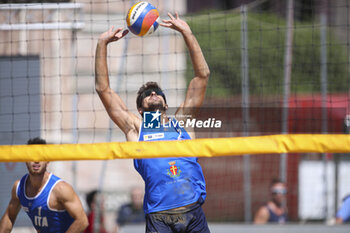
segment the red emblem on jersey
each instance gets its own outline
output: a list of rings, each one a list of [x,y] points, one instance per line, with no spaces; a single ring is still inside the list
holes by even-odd
[[[170,177],[175,178],[173,177],[177,177],[179,176],[181,172],[180,168],[175,165],[176,162],[174,161],[172,161],[168,163],[171,166],[169,167],[171,168],[167,169],[167,173]]]
[[[177,170],[178,170],[176,166],[174,165],[170,167],[170,170],[173,175],[176,175],[177,174]]]

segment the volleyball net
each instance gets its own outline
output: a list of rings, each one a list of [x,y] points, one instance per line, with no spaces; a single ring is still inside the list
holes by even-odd
[[[269,198],[268,186],[272,177],[281,177],[288,185],[287,203],[291,220],[310,219],[322,220],[331,218],[344,195],[350,191],[345,176],[349,167],[350,138],[349,134],[349,7],[347,1],[252,1],[247,5],[240,5],[234,1],[211,1],[160,0],[148,1],[158,8],[162,19],[167,18],[167,12],[178,12],[189,24],[201,47],[211,71],[206,97],[196,122],[188,122],[196,132],[198,139],[187,141],[163,142],[125,142],[124,134],[109,118],[95,91],[94,76],[94,55],[98,36],[112,26],[126,26],[126,12],[135,1],[59,1],[55,3],[26,3],[0,4],[0,158],[5,173],[12,162],[33,160],[72,161],[69,171],[62,168],[63,161],[57,163],[53,170],[84,192],[96,184],[112,191],[138,184],[139,180],[114,184],[111,177],[128,177],[131,171],[126,171],[129,165],[117,159],[194,156],[199,157],[207,180],[208,198],[205,206],[209,221],[250,221],[256,208]],[[187,84],[194,75],[188,52],[179,33],[161,27],[153,34],[143,38],[130,34],[107,48],[111,87],[119,94],[131,111],[138,115],[136,107],[136,92],[146,81],[157,81],[165,92],[171,114],[184,100]],[[317,183],[316,200],[324,200],[322,204],[310,201],[308,181]],[[39,136],[47,140],[48,145],[25,145],[28,139]],[[91,161],[101,169],[90,175],[82,170],[90,170],[89,160],[108,160],[109,166],[103,161]],[[88,186],[82,178],[74,178],[80,174],[93,181]]]

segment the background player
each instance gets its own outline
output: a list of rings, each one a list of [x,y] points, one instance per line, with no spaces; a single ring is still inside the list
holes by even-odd
[[[28,173],[14,183],[11,194],[11,199],[7,208],[0,222],[0,233],[11,232],[21,207],[27,214],[31,220],[37,232],[62,232],[75,233],[82,232],[88,225],[88,221],[85,213],[79,198],[70,185],[46,170],[49,162],[40,161],[42,162],[26,162]],[[28,141],[28,144],[46,144],[46,141],[40,138],[35,138]]]
[[[257,212],[254,218],[254,224],[276,223],[285,223],[287,220],[287,215],[286,211],[283,206],[283,203],[285,199],[286,191],[286,187],[285,185],[281,180],[277,179],[273,179],[272,181],[270,190],[271,194],[271,200],[267,202],[267,204],[261,207],[260,208]]]
[[[346,222],[350,222],[350,195],[347,195],[347,196],[343,198],[343,200],[342,204],[338,210],[336,214],[336,222],[337,224],[341,224]]]
[[[144,224],[145,222],[145,215],[143,209],[143,191],[141,187],[134,187],[131,189],[130,196],[130,202],[124,204],[120,206],[118,210],[115,229],[115,233],[118,232],[122,232],[122,227],[127,225]]]
[[[86,202],[88,206],[89,209],[87,214],[89,225],[85,230],[84,233],[105,233],[107,232],[105,228],[104,205],[104,199],[101,192],[98,190],[93,190],[86,194]]]

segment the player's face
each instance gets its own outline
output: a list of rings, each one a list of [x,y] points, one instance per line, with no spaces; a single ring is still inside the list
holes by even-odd
[[[273,198],[273,200],[278,204],[282,204],[283,199],[284,199],[287,192],[286,187],[283,183],[278,183],[272,186],[271,191]]]
[[[165,101],[163,97],[164,94],[163,93],[160,89],[151,89],[145,91],[144,96],[145,96],[143,100],[143,107],[144,111],[148,111],[165,110],[166,106]]]
[[[47,168],[47,166],[49,162],[39,161],[41,162],[26,162],[26,164],[29,174],[34,176],[39,175],[41,175],[45,173]]]

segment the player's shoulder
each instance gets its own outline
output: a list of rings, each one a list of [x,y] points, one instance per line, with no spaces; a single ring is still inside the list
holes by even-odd
[[[255,224],[259,224],[266,223],[269,217],[269,213],[268,209],[266,205],[262,205],[262,207],[261,205],[255,214],[254,221]]]
[[[59,179],[55,185],[52,190],[52,193],[56,196],[54,197],[61,198],[65,198],[75,194],[73,187],[68,183],[65,181],[61,179]]]
[[[62,179],[59,179],[55,185],[53,189],[54,190],[61,191],[67,189],[72,189],[72,186],[68,183]]]
[[[18,179],[12,184],[16,186],[20,183],[21,179]]]
[[[269,207],[268,204],[264,204],[266,205],[262,205],[259,209],[259,211],[266,212],[268,212]]]
[[[14,190],[16,190],[20,182],[20,179],[16,180],[13,184],[13,186],[12,186]]]
[[[20,179],[16,180],[13,184],[11,191],[11,195],[13,198],[17,198],[17,192],[20,181]]]
[[[60,203],[64,203],[64,202],[73,200],[77,200],[78,195],[76,193],[73,188],[70,184],[63,180],[59,181],[61,182],[56,183],[56,184],[52,190],[51,193],[51,200],[55,200]]]
[[[263,204],[265,205],[260,206],[257,212],[257,214],[261,216],[261,215],[265,216],[269,216],[269,209],[268,204]]]

